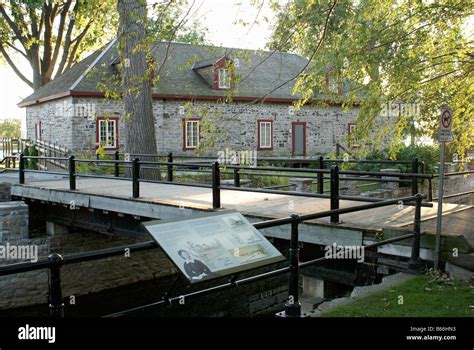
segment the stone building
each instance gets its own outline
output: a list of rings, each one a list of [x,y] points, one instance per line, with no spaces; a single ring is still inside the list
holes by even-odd
[[[218,47],[162,42],[154,44],[151,49],[154,69],[149,72],[159,77],[153,88],[153,107],[159,152],[192,154],[198,150],[211,154],[227,148],[237,151],[257,151],[261,155],[308,156],[326,154],[335,150],[336,142],[345,145],[345,137],[354,131],[358,109],[345,110],[333,99],[321,96],[320,100],[325,100],[326,107],[312,102],[295,111],[293,104],[299,97],[293,93],[296,75],[308,64],[306,58],[294,54],[275,52],[255,51]],[[100,145],[107,151],[124,150],[124,127],[123,102],[119,99],[108,98],[108,90],[105,86],[120,77],[117,63],[126,64],[126,60],[119,58],[116,40],[106,46],[92,54],[79,63],[20,102],[19,107],[26,107],[27,137],[33,140],[38,139],[52,143],[56,142],[74,151],[94,150]],[[342,87],[328,81],[336,97],[345,94]]]

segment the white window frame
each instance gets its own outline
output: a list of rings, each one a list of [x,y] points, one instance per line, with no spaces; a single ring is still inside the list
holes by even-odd
[[[200,127],[199,120],[186,120],[185,123],[185,149],[195,149],[199,146],[200,138]],[[189,129],[189,125],[193,125],[195,124],[196,126],[195,130],[196,134],[195,136],[194,132],[194,128],[192,127]],[[196,144],[194,144],[194,140],[196,140]],[[190,133],[187,131],[190,130]]]
[[[117,147],[117,120],[115,119],[109,119],[105,118],[103,119],[99,119],[98,121],[98,125],[99,145],[105,149],[116,149]],[[105,140],[102,139],[102,124],[105,124]],[[113,134],[113,138],[111,137],[109,123],[113,124],[112,132]],[[114,143],[111,145],[110,143],[110,139],[113,139]]]
[[[225,68],[219,68],[218,71],[218,87],[221,89],[230,89],[230,80],[229,69]]]
[[[355,123],[349,123],[348,132],[349,136],[351,139],[352,144],[349,146],[353,146],[355,147],[359,146],[359,141],[357,133],[357,124]],[[354,136],[355,134],[355,138]]]
[[[35,136],[36,140],[42,140],[42,128],[41,121],[39,121],[39,122],[35,124]]]
[[[273,144],[272,135],[272,122],[268,121],[260,121],[258,122],[259,132],[259,148],[262,149],[272,149],[272,142]]]

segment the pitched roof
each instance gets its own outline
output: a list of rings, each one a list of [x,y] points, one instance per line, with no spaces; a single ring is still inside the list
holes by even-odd
[[[224,56],[228,57],[234,61],[238,60],[239,64],[235,68],[235,74],[240,77],[233,95],[235,99],[242,98],[250,98],[255,99],[265,97],[272,99],[293,100],[299,98],[292,93],[296,79],[291,81],[307,64],[308,59],[294,54],[278,52],[259,51],[230,48],[169,42],[158,42],[153,44],[152,51],[155,63],[155,72],[160,78],[154,89],[155,94],[166,96],[211,97],[226,97],[226,91],[216,90],[200,78],[195,70],[212,64]],[[105,77],[109,77],[114,73],[113,64],[117,62],[118,56],[117,44],[114,40],[108,45],[95,52],[52,81],[42,87],[31,95],[20,102],[18,106],[25,106],[76,93],[82,95],[101,93],[97,84]],[[283,84],[278,90],[270,91]]]

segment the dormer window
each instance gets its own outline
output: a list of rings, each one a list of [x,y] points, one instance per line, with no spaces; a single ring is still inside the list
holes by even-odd
[[[218,85],[219,89],[230,89],[230,74],[228,69],[226,68],[219,68],[218,71]]]
[[[227,90],[233,88],[234,81],[234,74],[233,70],[229,68],[234,65],[233,61],[227,56],[223,56],[220,58],[215,57],[202,60],[194,63],[192,69],[197,75],[213,89],[218,90]]]

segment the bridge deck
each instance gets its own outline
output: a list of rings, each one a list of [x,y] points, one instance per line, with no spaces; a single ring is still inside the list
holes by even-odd
[[[170,206],[180,206],[200,210],[212,210],[212,189],[168,184],[140,183],[140,199],[131,198],[131,181],[113,179],[77,178],[77,194],[102,196],[111,200],[119,199],[137,203],[149,203]],[[300,196],[229,190],[221,190],[221,203],[223,208],[237,210],[246,215],[268,219],[286,217],[293,213],[306,214],[329,210],[329,200],[325,199]],[[340,215],[344,226],[374,229],[379,229],[385,227],[403,227],[413,224],[414,206],[405,206],[401,209],[396,205],[363,211]],[[58,192],[68,191],[69,183],[67,179],[44,180],[28,179],[26,185],[20,187],[51,190]],[[458,212],[471,209],[472,206],[445,203],[443,207],[443,216]],[[432,208],[422,207],[422,221],[430,220],[436,217],[437,211],[437,203]],[[362,202],[342,200],[339,204],[341,208],[365,204]],[[314,220],[319,223],[327,223],[328,219]],[[16,187],[15,194],[21,194],[20,188]],[[444,230],[443,234],[451,234],[451,230]]]

